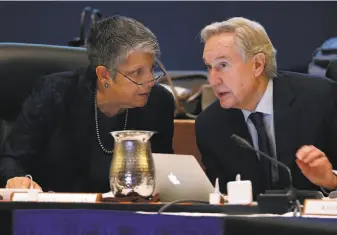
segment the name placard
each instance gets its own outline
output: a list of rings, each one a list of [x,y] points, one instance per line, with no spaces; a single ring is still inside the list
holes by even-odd
[[[14,189],[0,188],[0,194],[2,198],[2,200],[11,200],[12,195],[15,193],[29,193],[27,192],[32,190],[30,189]],[[42,191],[37,189],[33,189],[33,192],[39,193],[37,192],[42,192]]]
[[[28,201],[49,202],[66,202],[77,203],[75,202],[82,203],[93,203],[101,201],[102,197],[102,195],[98,193],[38,193],[34,196],[28,194],[30,193],[14,193],[12,196],[12,201]]]
[[[331,199],[324,200],[320,199],[306,199],[304,203],[304,209],[303,214],[310,215],[322,215],[337,216],[337,200]]]

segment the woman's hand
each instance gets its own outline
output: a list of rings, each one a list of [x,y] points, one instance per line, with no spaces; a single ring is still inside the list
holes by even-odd
[[[40,186],[37,183],[26,177],[15,177],[13,178],[12,178],[7,181],[6,188],[14,188],[19,189],[17,188],[24,189],[29,189],[31,185],[31,181],[34,189],[38,189],[42,190]]]

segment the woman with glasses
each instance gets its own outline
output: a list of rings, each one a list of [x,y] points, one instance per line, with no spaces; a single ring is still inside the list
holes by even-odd
[[[160,51],[156,36],[142,24],[132,19],[120,16],[114,16],[95,23],[91,28],[87,42],[87,48],[90,64],[87,68],[72,72],[66,72],[49,75],[41,78],[30,95],[24,103],[21,112],[13,129],[6,142],[0,158],[0,176],[3,183],[2,187],[13,188],[29,188],[30,180],[24,176],[28,174],[32,175],[35,189],[41,187],[44,191],[91,192],[110,192],[109,181],[109,169],[113,151],[113,139],[110,135],[110,131],[127,130],[148,130],[157,132],[151,139],[152,152],[172,153],[173,124],[174,116],[174,100],[172,94],[157,83],[165,74],[155,61]]]

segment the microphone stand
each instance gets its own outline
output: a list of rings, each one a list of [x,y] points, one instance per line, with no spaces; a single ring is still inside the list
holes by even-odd
[[[292,177],[290,169],[283,163],[254,148],[248,141],[240,137],[235,134],[234,133],[231,137],[239,146],[260,154],[260,157],[265,157],[270,161],[275,163],[287,171],[289,178],[289,187],[285,190],[268,190],[264,193],[258,195],[257,201],[259,206],[260,213],[270,213],[283,214],[289,212],[290,208],[297,199],[296,191],[292,185]]]
[[[260,212],[261,213],[268,213],[283,214],[289,212],[291,207],[293,206],[297,199],[296,190],[293,188],[286,191],[282,190],[267,190],[266,192],[259,195],[257,200]]]
[[[298,207],[300,201],[303,205],[304,200],[309,198],[314,199],[321,199],[325,196],[319,191],[309,190],[298,190],[293,188],[292,179],[292,175],[290,170],[288,166],[274,158],[254,148],[248,141],[237,135],[233,134],[231,137],[239,146],[260,154],[261,157],[264,157],[273,162],[287,171],[289,179],[289,187],[285,190],[267,190],[265,193],[258,195],[258,202],[259,208],[261,213],[272,213],[283,214],[290,211],[289,210],[294,204]]]

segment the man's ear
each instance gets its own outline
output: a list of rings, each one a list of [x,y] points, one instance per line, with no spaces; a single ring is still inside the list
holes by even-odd
[[[110,74],[108,70],[105,66],[97,66],[96,69],[96,73],[98,80],[101,84],[106,84],[104,83],[111,84],[112,80]]]
[[[265,54],[263,53],[259,53],[255,55],[253,59],[254,73],[255,77],[259,77],[263,74],[265,66],[266,61]]]

